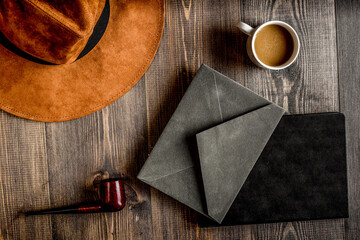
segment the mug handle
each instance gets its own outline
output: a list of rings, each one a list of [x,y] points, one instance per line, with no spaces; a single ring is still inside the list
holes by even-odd
[[[252,36],[254,32],[254,28],[253,28],[247,24],[243,22],[240,21],[236,26],[237,27],[244,33],[248,35],[248,36]]]

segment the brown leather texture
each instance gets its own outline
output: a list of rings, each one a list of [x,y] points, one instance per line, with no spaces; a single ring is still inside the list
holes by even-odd
[[[155,54],[161,38],[165,17],[164,0],[110,0],[110,19],[105,33],[99,43],[86,55],[73,63],[58,65],[45,65],[32,62],[17,55],[0,45],[0,108],[8,112],[21,117],[38,121],[51,122],[65,121],[81,117],[96,111],[108,105],[129,91],[143,75],[149,66]],[[0,0],[0,31],[7,30],[4,35],[18,47],[36,57],[47,60],[51,59],[57,63],[72,62],[79,54],[85,45],[94,25],[98,19],[103,9],[105,0],[93,0],[69,1],[82,11],[77,12],[63,6],[60,0]],[[64,45],[56,49],[44,43],[56,34],[50,31],[55,31],[60,38],[64,38]],[[56,26],[53,17],[45,16],[44,11],[51,11],[55,17],[65,22],[68,26]],[[12,11],[20,16],[26,23],[20,23],[8,16]],[[24,29],[37,24],[39,20],[41,24],[30,31],[42,34],[29,35]],[[33,3],[45,9],[37,12],[30,8]],[[21,26],[15,34],[14,27],[4,27],[6,24],[17,24]],[[46,24],[50,24],[56,30],[49,30]],[[31,17],[30,12],[37,13]],[[28,45],[21,41],[28,41]],[[12,7],[11,2],[16,2]]]

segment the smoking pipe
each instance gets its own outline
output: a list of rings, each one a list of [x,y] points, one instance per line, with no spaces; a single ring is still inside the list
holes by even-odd
[[[26,211],[25,215],[33,215],[54,214],[77,213],[84,213],[107,212],[112,212],[119,211],[124,208],[126,201],[124,186],[122,180],[118,179],[109,179],[100,181],[100,201],[89,204],[86,204],[74,207],[75,206],[44,210],[27,212]]]

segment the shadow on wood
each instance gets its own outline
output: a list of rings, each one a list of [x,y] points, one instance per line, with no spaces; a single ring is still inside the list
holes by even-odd
[[[211,62],[220,63],[226,64],[229,67],[234,67],[239,66],[244,64],[247,65],[251,64],[251,61],[242,61],[245,55],[247,58],[246,45],[247,35],[241,33],[239,29],[234,26],[226,28],[212,27],[208,32],[204,33],[204,41],[211,43],[210,48],[211,49],[205,50],[211,54]]]

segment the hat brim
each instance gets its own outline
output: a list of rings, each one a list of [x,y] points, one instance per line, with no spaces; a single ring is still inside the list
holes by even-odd
[[[71,64],[63,65],[43,65],[25,59],[17,55],[0,45],[0,108],[17,116],[37,121],[52,122],[64,121],[78,118],[87,115],[105,107],[123,95],[133,87],[149,67],[159,45],[163,29],[165,16],[164,0],[134,0],[123,3],[116,0],[110,0],[110,19],[105,34],[97,45],[84,57]]]

